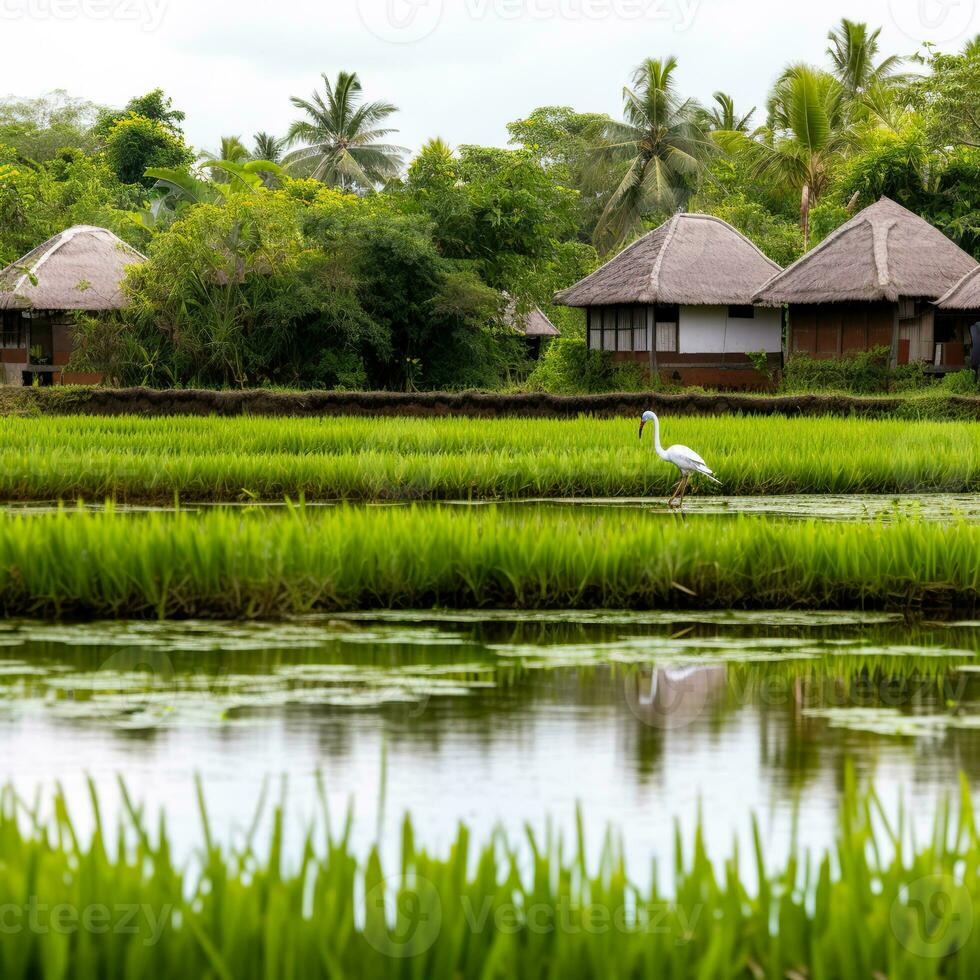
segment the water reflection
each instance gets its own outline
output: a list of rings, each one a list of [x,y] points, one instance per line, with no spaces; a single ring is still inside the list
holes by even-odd
[[[888,616],[769,614],[552,614],[361,617],[272,624],[8,624],[0,633],[0,735],[5,749],[2,773],[30,797],[38,784],[60,780],[84,809],[84,773],[91,773],[112,810],[117,773],[152,810],[164,806],[178,846],[197,841],[192,772],[203,775],[216,826],[230,834],[247,826],[264,778],[287,773],[295,829],[315,811],[314,773],[322,771],[335,811],[354,798],[360,847],[373,838],[377,826],[382,758],[387,754],[387,830],[396,843],[400,812],[411,810],[422,838],[445,848],[462,818],[484,835],[499,821],[518,836],[526,822],[540,827],[548,816],[570,830],[577,801],[582,803],[594,846],[609,822],[620,828],[631,859],[669,858],[674,819],[687,828],[700,805],[711,850],[723,857],[756,810],[775,849],[786,845],[795,810],[806,843],[830,844],[846,758],[875,781],[892,806],[899,788],[925,824],[942,793],[955,790],[958,771],[980,779],[980,632],[976,624],[911,626]]]

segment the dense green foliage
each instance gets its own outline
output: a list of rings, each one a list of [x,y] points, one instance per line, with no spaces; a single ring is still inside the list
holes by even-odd
[[[644,60],[625,89],[621,120],[564,106],[537,107],[508,125],[511,149],[427,142],[411,160],[394,144],[398,106],[369,98],[356,72],[326,75],[311,97],[292,97],[298,116],[286,134],[255,133],[253,152],[238,135],[215,138],[216,152],[190,148],[182,133],[185,116],[160,89],[133,98],[120,109],[104,109],[58,92],[32,100],[0,99],[0,262],[11,261],[70,223],[104,224],[150,256],[148,266],[127,283],[133,307],[110,324],[86,324],[75,368],[104,373],[111,382],[174,385],[420,389],[524,386],[561,393],[637,388],[641,372],[620,370],[584,351],[583,313],[550,305],[555,292],[589,273],[598,263],[680,207],[720,215],[784,266],[883,193],[921,214],[969,251],[980,254],[980,135],[974,109],[980,93],[980,44],[904,58],[880,50],[879,31],[845,19],[829,32],[825,65],[791,64],[779,73],[761,115],[718,90],[709,109],[684,95],[682,68],[673,57]],[[513,325],[539,305],[562,331],[535,365]]]
[[[706,608],[912,609],[974,611],[980,592],[980,528],[965,521],[948,525],[909,521],[891,524],[796,522],[747,518],[656,519],[639,510],[570,512],[550,509],[429,507],[242,509],[117,514],[113,511],[14,514],[0,526],[0,608],[5,614],[107,618],[144,617],[265,618],[315,611],[384,608],[568,608],[651,609]]]
[[[175,496],[187,501],[281,500],[284,495],[316,500],[508,499],[534,497],[610,497],[665,496],[676,479],[676,469],[655,457],[650,434],[638,442],[634,420],[499,420],[448,419],[102,418],[74,416],[0,419],[0,498],[11,500],[64,499],[172,502]],[[705,484],[698,492],[761,495],[808,493],[970,492],[980,490],[980,427],[957,422],[764,417],[664,419],[664,442],[697,446],[724,484]]]
[[[822,854],[793,850],[775,864],[754,821],[752,851],[716,865],[707,854],[703,827],[695,828],[693,845],[677,833],[670,893],[655,881],[636,884],[611,833],[597,861],[584,850],[582,825],[573,843],[529,828],[523,841],[496,838],[478,846],[463,824],[446,855],[426,851],[406,815],[397,865],[374,848],[363,859],[351,845],[352,816],[333,830],[321,785],[322,813],[305,838],[301,862],[284,857],[287,819],[282,803],[273,808],[269,838],[255,839],[265,808],[260,804],[245,844],[226,847],[209,823],[204,787],[197,787],[202,831],[199,859],[188,869],[175,859],[165,825],[155,828],[123,786],[124,814],[115,828],[103,825],[94,788],[95,833],[88,837],[77,831],[63,794],[56,795],[51,823],[25,821],[18,798],[7,789],[0,808],[0,892],[6,916],[0,962],[5,980],[40,977],[85,980],[91,976],[256,978],[423,977],[433,980],[536,980],[651,976],[727,980],[764,976],[967,978],[980,954],[978,868],[980,847],[967,783],[962,780],[957,818],[946,807],[937,814],[931,839],[909,845],[903,815],[892,824],[873,789],[859,789],[850,770],[845,781],[835,848]]]

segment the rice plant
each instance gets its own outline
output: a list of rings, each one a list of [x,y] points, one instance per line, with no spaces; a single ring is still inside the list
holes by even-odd
[[[96,831],[83,840],[59,791],[50,821],[42,819],[40,803],[26,805],[8,789],[0,797],[0,973],[4,980],[197,977],[293,980],[402,977],[432,980],[549,980],[553,978],[727,978],[973,978],[980,958],[980,842],[965,778],[956,808],[940,807],[930,841],[911,843],[904,815],[890,823],[874,790],[858,788],[852,772],[846,773],[835,848],[825,854],[805,852],[795,843],[787,856],[767,853],[757,824],[752,852],[718,863],[709,858],[700,826],[686,845],[679,831],[673,844],[673,886],[669,892],[629,868],[612,833],[596,860],[584,851],[581,815],[576,842],[528,831],[525,840],[506,840],[501,833],[478,847],[463,824],[447,853],[434,854],[418,844],[412,819],[403,820],[400,860],[394,865],[375,848],[363,859],[351,849],[351,815],[332,833],[325,802],[321,819],[308,830],[297,861],[284,857],[284,809],[273,808],[269,839],[257,840],[260,808],[243,843],[226,847],[208,820],[204,789],[198,786],[201,826],[199,854],[189,865],[175,859],[163,819],[156,828],[121,785],[125,812],[116,828],[103,827],[96,791],[90,792]]]
[[[125,616],[257,618],[321,610],[455,607],[657,609],[696,608],[881,608],[942,613],[974,610],[980,586],[980,527],[966,523],[946,525],[915,522],[868,524],[791,523],[747,518],[681,520],[634,511],[575,513],[429,505],[394,508],[245,508],[129,514],[67,510],[39,514],[8,512],[0,525],[0,608],[7,614],[116,617]]]
[[[285,495],[327,500],[504,499],[522,497],[617,497],[667,494],[676,474],[637,439],[637,420],[570,420],[376,419],[71,417],[0,418],[0,499],[21,501],[42,499],[170,502],[175,498],[206,501],[279,500]],[[664,419],[664,440],[697,446],[725,486],[705,486],[702,492],[726,494],[964,492],[980,489],[980,424],[830,418],[716,417]]]

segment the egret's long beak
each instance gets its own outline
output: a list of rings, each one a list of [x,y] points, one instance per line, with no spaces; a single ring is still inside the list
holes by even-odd
[[[639,428],[639,438],[643,439],[642,438],[643,430],[646,423],[645,421],[641,420]]]

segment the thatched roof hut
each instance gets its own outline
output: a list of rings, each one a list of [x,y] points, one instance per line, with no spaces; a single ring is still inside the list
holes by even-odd
[[[560,332],[546,315],[536,306],[528,310],[519,311],[516,299],[504,292],[506,303],[503,314],[504,324],[524,337],[527,349],[532,359],[538,358],[542,351],[544,341],[561,336]]]
[[[560,332],[538,306],[524,312],[518,312],[516,301],[505,293],[507,303],[504,315],[505,321],[510,327],[529,338],[552,338],[560,336]]]
[[[121,287],[126,268],[130,265],[147,261],[144,256],[105,228],[81,225],[70,228],[45,242],[0,272],[0,310],[77,311],[96,311],[122,308],[126,302]]]
[[[575,307],[606,306],[622,304],[663,304],[697,306],[751,304],[753,294],[781,268],[761,252],[755,244],[722,219],[705,214],[676,214],[667,222],[639,239],[589,276],[555,295],[555,303]]]
[[[770,305],[787,304],[822,304],[846,302],[895,302],[903,298],[937,299],[950,289],[978,263],[926,220],[883,196],[879,201],[858,213],[813,249],[763,286],[754,297],[755,302]]]
[[[951,311],[973,311],[980,310],[980,264],[978,264],[936,302],[937,309]]]

